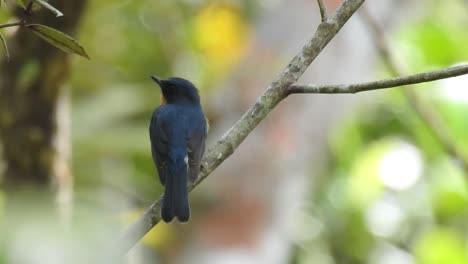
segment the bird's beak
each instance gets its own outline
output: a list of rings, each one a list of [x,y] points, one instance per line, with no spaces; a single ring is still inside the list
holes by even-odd
[[[155,76],[151,76],[151,77],[153,80],[154,81],[160,85],[162,88],[162,80],[159,78]]]

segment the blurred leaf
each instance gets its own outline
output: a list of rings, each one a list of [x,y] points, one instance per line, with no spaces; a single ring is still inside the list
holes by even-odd
[[[393,140],[380,140],[370,144],[360,153],[356,157],[350,170],[351,175],[349,189],[350,201],[358,208],[365,208],[376,199],[381,192],[383,186],[381,181],[378,177],[378,167],[380,159],[389,147]]]
[[[460,149],[464,151],[468,154],[465,150],[467,150],[468,141],[468,137],[466,137],[466,131],[468,131],[468,119],[466,118],[466,114],[468,111],[468,104],[461,102],[457,102],[449,101],[441,99],[440,93],[437,104],[437,108],[439,112],[443,117],[445,126],[448,128],[455,141],[459,144]],[[463,87],[458,88],[464,89],[465,82],[463,82]]]
[[[31,59],[26,61],[20,69],[18,76],[17,90],[18,89],[23,90],[31,84],[38,76],[40,69],[39,61]]]
[[[10,57],[9,53],[8,44],[7,46],[6,40],[2,34],[0,32],[0,39],[2,43],[5,53],[5,56],[7,59],[8,62]],[[1,3],[1,0],[0,1]]]
[[[465,29],[457,26],[454,22],[450,23],[443,23],[431,16],[429,20],[424,20],[412,26],[404,26],[399,38],[399,46],[395,49],[404,53],[405,61],[411,63],[410,68],[420,69],[435,65],[439,65],[443,66],[450,65],[459,61],[468,59],[468,54],[465,43],[467,43],[468,39]]]
[[[45,1],[41,0],[33,0],[37,3],[47,9],[54,13],[56,16],[57,17],[63,16],[63,13],[62,13],[57,9]]]
[[[333,231],[333,239],[338,245],[339,243],[341,251],[340,254],[345,255],[356,261],[351,263],[365,263],[366,254],[370,249],[375,242],[374,239],[367,230],[365,222],[362,216],[361,211],[357,210],[358,211],[351,211],[341,215],[341,217],[345,217],[344,221],[341,224],[340,229]]]
[[[45,7],[36,0],[16,0],[16,3],[21,7],[24,9],[25,9],[29,8],[29,12],[31,13],[35,13]],[[48,2],[46,1],[40,0],[43,2]]]
[[[396,131],[397,133],[409,138],[424,154],[424,158],[431,160],[439,157],[445,153],[445,151],[431,129],[429,129],[425,122],[415,113],[408,103],[407,99],[402,90],[394,90],[387,94],[389,95],[386,105],[391,108],[397,123]],[[382,116],[382,113],[375,111],[376,116]],[[387,133],[386,129],[382,127],[382,133]],[[380,118],[375,121],[379,122]]]
[[[76,40],[57,30],[43,25],[37,24],[30,24],[25,27],[31,30],[37,35],[49,43],[58,48],[68,53],[75,54],[79,55],[88,59],[90,58],[84,49]]]
[[[417,263],[424,264],[464,264],[468,263],[468,259],[463,238],[456,231],[445,228],[436,228],[424,234],[416,243],[415,248],[415,254],[418,261]]]
[[[431,187],[431,194],[434,206],[435,214],[440,217],[447,218],[462,214],[468,209],[468,187],[465,178],[465,176],[459,167],[454,166],[453,162],[447,158],[442,161],[433,164],[430,171],[431,173],[430,183]],[[443,177],[439,176],[443,175]]]
[[[73,120],[78,120],[73,125],[73,129],[75,138],[83,139],[88,142],[88,137],[95,139],[101,135],[108,141],[119,131],[124,131],[123,134],[128,133],[128,137],[139,134],[132,134],[134,130],[137,133],[141,133],[143,129],[147,131],[147,125],[151,116],[151,110],[147,111],[147,115],[144,121],[145,123],[144,127],[138,127],[134,125],[125,125],[125,121],[140,111],[142,106],[142,96],[138,93],[140,86],[135,85],[115,84],[112,85],[112,90],[101,90],[97,92],[92,96],[81,102],[74,105]],[[115,145],[121,147],[125,145],[131,140],[125,140],[121,144]],[[113,135],[108,134],[109,129],[113,130]],[[102,111],[105,109],[112,109],[112,111]],[[105,144],[99,140],[98,145]],[[141,138],[136,136],[133,140]],[[87,124],[85,127],[80,124]],[[144,137],[144,141],[149,138]],[[92,111],[93,115],[88,114]],[[130,145],[134,146],[134,142]],[[120,107],[115,107],[117,105]]]
[[[26,7],[25,0],[16,0],[17,4],[23,8],[25,8]]]
[[[460,214],[463,210],[467,208],[468,202],[467,198],[460,193],[452,190],[441,190],[435,193],[435,200],[434,205],[438,214],[446,217],[455,215]]]
[[[333,130],[331,137],[331,150],[334,155],[334,162],[336,162],[338,166],[347,170],[351,165],[357,152],[358,152],[364,143],[361,128],[357,118],[351,118],[345,121],[340,124],[338,128]]]

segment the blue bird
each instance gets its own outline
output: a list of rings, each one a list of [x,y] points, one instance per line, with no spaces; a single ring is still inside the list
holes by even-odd
[[[149,128],[152,156],[160,178],[161,184],[165,187],[161,215],[164,222],[171,222],[175,216],[181,222],[187,222],[190,217],[190,211],[188,199],[188,179],[193,182],[199,175],[201,162],[205,149],[205,141],[207,133],[207,122],[200,101],[200,97],[197,88],[189,81],[182,78],[175,77],[164,80],[154,76],[150,76],[162,89],[162,104],[154,110]]]

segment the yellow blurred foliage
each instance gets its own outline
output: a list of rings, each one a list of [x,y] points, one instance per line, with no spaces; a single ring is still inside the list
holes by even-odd
[[[222,71],[237,62],[240,57],[245,53],[249,37],[248,28],[242,17],[240,10],[232,6],[217,4],[211,4],[204,8],[200,12],[195,18],[194,27],[196,44],[206,58],[211,67],[218,71]]]
[[[171,234],[174,232],[172,227],[168,224],[161,221],[149,231],[143,238],[140,242],[144,245],[154,249],[159,250],[166,248],[171,244],[172,238]],[[130,226],[144,213],[144,209],[136,209],[134,210],[130,210],[123,213],[118,216],[119,220],[126,225]]]
[[[424,264],[464,264],[468,263],[468,256],[464,240],[463,235],[454,229],[452,229],[445,227],[436,227],[423,234],[416,242],[414,248],[414,253],[417,259],[417,263]]]

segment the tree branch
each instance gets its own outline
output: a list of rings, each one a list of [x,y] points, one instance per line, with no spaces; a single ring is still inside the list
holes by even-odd
[[[300,53],[293,58],[276,80],[272,82],[263,95],[258,98],[256,103],[238,120],[206,154],[202,162],[202,169],[199,179],[189,186],[190,191],[199,184],[215,169],[227,158],[228,158],[250,133],[267,115],[278,103],[288,96],[288,87],[292,84],[297,81],[307,68],[343,26],[346,22],[357,10],[365,0],[346,0],[331,17],[319,25],[312,39],[305,45]],[[130,249],[154,226],[160,221],[160,214],[162,202],[162,198],[158,198],[146,211],[123,235],[116,246],[112,249],[124,255]]]
[[[302,85],[294,84],[289,87],[290,94],[301,93],[318,93],[327,94],[350,93],[354,93],[390,88],[407,85],[434,81],[458,76],[468,74],[468,65],[464,65],[460,66],[452,67],[440,70],[399,77],[376,81],[352,84],[326,85]]]
[[[326,8],[323,2],[323,0],[317,0],[318,5],[320,12],[321,17],[321,21],[324,22],[327,20],[327,13]]]
[[[463,151],[459,148],[457,143],[453,140],[443,121],[439,115],[417,92],[412,85],[403,89],[403,91],[410,105],[413,109],[427,126],[448,154],[460,162],[462,167],[465,172],[468,172],[468,158]],[[384,32],[368,12],[362,8],[361,17],[370,30],[372,39],[376,45],[379,52],[382,57],[385,64],[389,70],[393,75],[402,75],[403,67],[399,65],[388,44],[389,43]]]

